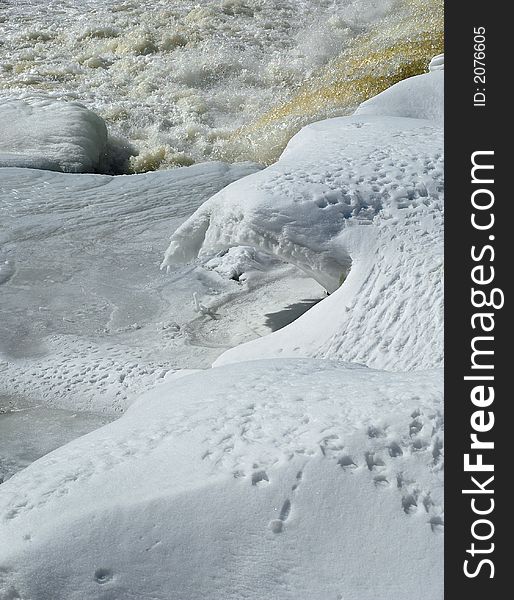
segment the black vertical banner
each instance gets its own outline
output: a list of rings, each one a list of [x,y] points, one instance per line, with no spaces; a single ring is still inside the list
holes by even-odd
[[[511,574],[506,565],[511,550],[507,542],[511,503],[505,487],[512,482],[510,447],[510,406],[513,400],[507,381],[508,369],[514,370],[510,362],[510,338],[513,334],[510,298],[506,290],[507,278],[514,268],[506,263],[513,257],[511,223],[513,195],[507,188],[507,179],[514,171],[510,138],[512,134],[511,103],[510,43],[514,36],[504,3],[471,0],[463,3],[446,2],[445,81],[445,173],[446,178],[445,281],[445,399],[446,424],[445,597],[449,600],[461,593],[466,600],[503,598],[510,594],[507,580]]]

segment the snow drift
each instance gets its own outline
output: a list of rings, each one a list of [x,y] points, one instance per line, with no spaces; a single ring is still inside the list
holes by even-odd
[[[2,543],[0,550],[0,594],[4,598],[71,600],[117,598],[246,599],[306,600],[336,598],[348,600],[432,600],[442,596],[442,456],[441,377],[437,373],[391,374],[328,361],[280,360],[231,365],[171,380],[141,398],[122,418],[46,456],[2,485],[0,504]]]
[[[428,119],[442,125],[444,117],[444,73],[440,64],[432,73],[417,76],[402,81],[360,105],[355,114],[361,116],[377,115],[388,116],[399,116]]]
[[[25,167],[77,173],[86,172],[93,172],[98,169],[107,144],[107,130],[104,121],[98,116],[77,102],[67,102],[46,98],[29,98],[25,99],[9,99],[0,101],[0,167]]]
[[[327,120],[306,127],[292,139],[277,164],[232,184],[205,202],[173,235],[163,265],[168,266],[237,245],[252,246],[298,266],[334,294],[285,330],[225,353],[215,364],[273,356],[313,356],[358,361],[374,367],[396,369],[428,368],[442,364],[443,142],[441,122],[443,74],[440,70],[400,83],[362,106],[361,111],[371,113]]]

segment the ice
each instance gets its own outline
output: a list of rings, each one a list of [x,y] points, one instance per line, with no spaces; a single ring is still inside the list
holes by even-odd
[[[13,410],[9,410],[9,403],[0,398],[0,484],[4,481],[42,456],[78,437],[83,435],[106,424],[111,420],[104,415],[98,415],[91,413],[49,408],[42,406],[24,406]]]
[[[438,69],[390,90],[361,109],[375,112],[323,121],[304,128],[289,143],[280,160],[273,166],[210,164],[138,176],[70,175],[25,169],[0,169],[1,219],[0,292],[7,308],[0,352],[0,392],[16,411],[24,403],[121,417],[39,458],[0,485],[0,594],[8,598],[176,598],[315,600],[437,600],[443,595],[443,491],[442,312],[443,164],[439,96],[442,74]],[[245,15],[245,4],[223,2],[228,13]],[[169,233],[174,232],[160,274],[156,270]],[[194,18],[205,18],[200,6]]]
[[[14,597],[77,600],[126,597],[166,597],[224,599],[231,598],[301,600],[342,597],[351,600],[434,600],[442,595],[443,524],[442,447],[442,379],[440,373],[391,374],[324,360],[261,360],[213,369],[172,380],[141,398],[118,420],[71,443],[34,463],[1,486],[0,509],[2,531],[0,589]]]
[[[119,414],[143,391],[161,382],[178,368],[208,367],[223,350],[272,331],[269,316],[304,298],[322,298],[322,288],[284,263],[247,251],[218,256],[173,270],[168,274],[158,269],[170,230],[184,221],[195,208],[225,185],[258,169],[248,162],[232,166],[215,162],[167,171],[130,176],[72,175],[39,170],[8,168],[0,169],[0,287],[2,314],[0,325],[0,393],[36,404],[67,409]],[[212,308],[219,317],[216,321],[195,312],[192,294],[197,293],[199,302]]]
[[[417,119],[366,117],[353,117],[326,121],[306,128],[294,138],[277,164],[227,187],[204,204],[173,235],[164,263],[170,265],[238,245],[251,246],[290,262],[313,277],[334,295],[319,304],[290,329],[228,352],[218,362],[284,355],[339,357],[382,368],[426,368],[439,365],[442,359],[442,131],[431,122]]]
[[[107,140],[107,130],[104,121],[98,116],[77,102],[64,102],[49,98],[36,98],[21,99],[0,99],[0,167],[25,167],[77,173],[98,171],[106,150]]]
[[[162,266],[179,264],[210,253],[223,251],[236,246],[249,246],[294,264],[333,294],[286,329],[223,354],[215,364],[275,356],[307,356],[348,359],[374,367],[399,370],[429,368],[442,365],[443,341],[442,325],[443,185],[443,132],[441,127],[443,76],[442,70],[403,81],[360,107],[355,116],[326,120],[307,126],[290,141],[278,163],[234,183],[213,196],[174,232]]]

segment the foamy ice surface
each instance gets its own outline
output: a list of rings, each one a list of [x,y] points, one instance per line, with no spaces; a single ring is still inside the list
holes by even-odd
[[[167,272],[159,269],[170,234],[203,202],[227,184],[256,170],[256,166],[247,162],[234,166],[214,162],[166,171],[126,176],[66,174],[34,169],[0,168],[0,404],[0,477],[4,479],[42,454],[116,417],[143,391],[163,382],[179,368],[207,368],[224,350],[274,330],[290,322],[324,295],[321,287],[294,268],[248,248],[237,248]]]
[[[276,159],[290,137],[305,123],[336,114],[349,114],[364,97],[356,93],[327,107],[327,96],[339,93],[337,88],[348,64],[336,63],[340,56],[366,57],[373,49],[373,69],[377,77],[387,74],[378,67],[380,52],[395,47],[394,56],[383,56],[388,68],[397,69],[411,58],[412,49],[398,48],[398,42],[411,41],[418,50],[424,46],[416,37],[428,30],[430,36],[441,27],[440,0],[383,0],[376,2],[369,0],[144,0],[119,2],[111,0],[1,0],[2,49],[0,55],[0,96],[40,95],[80,101],[107,121],[114,149],[125,155],[127,146],[140,154],[132,160],[132,170],[142,171],[215,159],[231,162],[247,159],[266,164]],[[307,85],[309,99],[299,110],[287,108],[270,117],[269,111],[303,92]],[[428,49],[425,59],[437,53],[433,47]],[[381,90],[369,87],[366,97]],[[363,74],[352,72],[362,85]]]

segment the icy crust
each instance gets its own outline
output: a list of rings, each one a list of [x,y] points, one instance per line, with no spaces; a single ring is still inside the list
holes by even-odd
[[[255,336],[252,330],[266,318],[261,314],[284,306],[290,297],[291,267],[275,261],[258,282],[267,289],[252,295],[248,285],[231,280],[229,276],[249,277],[251,270],[268,267],[252,251],[219,257],[204,269],[201,265],[179,269],[167,277],[158,270],[170,224],[180,225],[200,204],[229,183],[257,170],[251,162],[234,165],[213,162],[161,172],[118,177],[90,174],[71,174],[19,168],[0,169],[0,398],[75,410],[119,413],[143,391],[162,381],[167,373],[186,366],[207,367],[225,349]],[[220,313],[220,321],[202,317],[193,311],[191,296],[196,290],[202,301]],[[318,285],[305,278],[307,290]],[[277,285],[265,286],[270,279],[277,279]],[[282,278],[284,291],[277,289]],[[263,334],[272,331],[262,326]]]
[[[67,102],[46,98],[0,99],[0,167],[23,167],[77,173],[98,171],[107,143],[107,130],[103,119],[77,102]]]
[[[111,598],[178,598],[220,600],[232,598],[296,600],[343,597],[347,600],[433,600],[442,597],[442,461],[442,373],[391,374],[329,361],[281,360],[232,365],[170,380],[155,391],[147,393],[118,420],[47,455],[3,484],[0,502],[0,596],[7,598],[64,598],[72,600]]]
[[[383,92],[361,104],[354,114],[359,115],[403,116],[407,117],[428,119],[442,125],[444,118],[444,59],[442,54],[437,60],[433,59],[431,66],[432,72],[404,80],[394,85]]]

